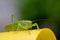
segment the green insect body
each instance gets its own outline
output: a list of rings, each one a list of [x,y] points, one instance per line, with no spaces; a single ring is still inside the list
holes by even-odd
[[[11,24],[6,26],[5,29],[8,31],[13,31],[24,30],[28,30],[34,26],[38,27],[36,28],[39,29],[38,24],[36,23],[32,24],[32,21],[28,20],[21,20],[14,23],[13,21],[15,20],[13,20],[15,17],[12,13],[11,18],[12,16],[12,23]]]
[[[17,21],[17,22],[6,26],[6,28],[5,26],[6,30],[10,31],[14,31],[23,30],[28,30],[34,26],[38,27],[36,28],[39,29],[38,24],[36,23],[32,24],[32,21],[28,20],[20,20],[22,21]]]

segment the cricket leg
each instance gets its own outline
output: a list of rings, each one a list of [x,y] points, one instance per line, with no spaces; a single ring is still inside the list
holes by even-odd
[[[19,26],[20,28],[24,28],[22,29],[25,30],[29,33],[30,36],[31,34],[30,30],[26,29],[28,28],[21,27],[23,26],[20,24],[18,24],[17,30],[19,30]]]
[[[37,23],[35,23],[31,26],[36,26],[37,28],[38,30],[39,28],[39,27]]]

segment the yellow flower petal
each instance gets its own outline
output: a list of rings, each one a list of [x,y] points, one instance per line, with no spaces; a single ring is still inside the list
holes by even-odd
[[[21,31],[17,31],[5,32],[0,32],[0,40],[56,40],[56,38],[53,32],[48,28],[45,28],[37,30],[33,30]]]

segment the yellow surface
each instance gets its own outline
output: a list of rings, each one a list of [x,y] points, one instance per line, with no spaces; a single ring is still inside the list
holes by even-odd
[[[51,30],[47,28],[42,28],[44,29],[34,30],[22,31],[17,31],[13,32],[15,31],[7,32],[0,32],[0,40],[56,40],[56,38],[54,34]]]

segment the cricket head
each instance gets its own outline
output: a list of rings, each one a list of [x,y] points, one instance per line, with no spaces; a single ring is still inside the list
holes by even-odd
[[[23,27],[28,27],[32,26],[32,21],[28,20],[20,20],[19,22],[22,26]]]

